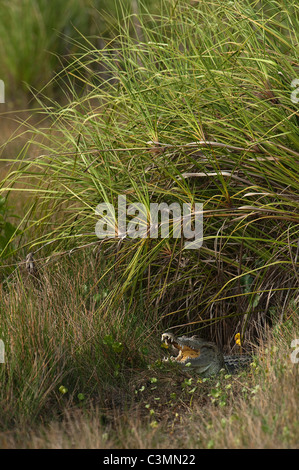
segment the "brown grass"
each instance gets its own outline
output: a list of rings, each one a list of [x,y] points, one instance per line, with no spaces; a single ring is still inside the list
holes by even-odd
[[[165,365],[158,361],[163,354],[159,348],[159,331],[144,328],[143,335],[136,325],[130,324],[123,328],[126,317],[125,306],[104,322],[97,314],[97,305],[93,298],[82,295],[82,287],[97,277],[96,262],[83,257],[63,260],[43,272],[43,288],[36,288],[24,275],[8,290],[6,286],[2,291],[0,312],[7,322],[6,339],[10,338],[9,348],[1,396],[1,421],[0,448],[68,449],[73,448],[128,449],[201,448],[298,448],[298,365],[290,362],[291,342],[299,334],[295,304],[289,307],[289,320],[264,334],[265,339],[257,346],[252,367],[236,376],[223,374],[216,378],[202,380]],[[123,343],[124,347],[118,354],[102,340],[110,332],[116,340]],[[149,350],[148,356],[142,357],[141,348],[145,344]],[[64,396],[58,392],[62,384],[69,389]],[[86,397],[81,403],[77,398],[79,392]]]

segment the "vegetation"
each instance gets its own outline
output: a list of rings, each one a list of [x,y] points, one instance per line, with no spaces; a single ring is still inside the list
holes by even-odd
[[[44,271],[42,291],[29,284],[29,280],[15,282],[1,299],[1,325],[5,325],[6,350],[7,354],[5,368],[1,367],[0,447],[8,448],[176,448],[295,448],[298,443],[298,364],[292,363],[289,357],[293,350],[290,345],[298,330],[298,311],[290,305],[287,312],[289,319],[283,326],[279,322],[255,348],[253,361],[250,369],[233,376],[223,373],[216,378],[202,379],[161,363],[162,352],[155,337],[149,338],[149,326],[136,323],[122,305],[114,314],[103,318],[96,314],[97,298],[86,298],[86,283],[91,281],[90,272],[97,278],[97,268],[91,257],[69,260],[66,265],[59,264],[51,275],[48,268]]]
[[[116,8],[119,2],[112,0],[67,0],[63,2],[56,0],[49,2],[45,0],[24,0],[20,2],[11,2],[7,0],[0,0],[0,40],[1,54],[0,61],[1,79],[5,82],[10,103],[23,102],[25,96],[32,97],[32,93],[38,93],[42,87],[48,95],[55,93],[56,97],[59,84],[59,75],[70,56],[75,54],[80,46],[82,35],[89,35],[89,42],[96,47],[102,47],[100,36],[108,32],[110,23],[121,19],[121,10]],[[122,13],[138,12],[138,6],[136,1],[122,0]],[[145,5],[151,5],[151,0],[146,0]]]
[[[93,447],[296,447],[298,440],[296,412],[298,365],[290,361],[291,343],[298,331],[298,105],[291,100],[292,80],[298,76],[299,9],[296,2],[256,1],[228,2],[224,9],[221,0],[202,2],[162,1],[157,13],[143,5],[139,15],[128,15],[123,8],[120,20],[99,45],[82,33],[70,60],[63,62],[59,77],[63,101],[50,94],[36,94],[46,124],[36,127],[26,123],[32,137],[19,154],[4,161],[12,166],[0,185],[0,192],[8,206],[15,195],[25,195],[22,214],[0,220],[2,275],[3,279],[0,304],[0,335],[6,345],[6,364],[1,368],[0,415],[2,446],[17,447]],[[100,241],[95,234],[97,204],[105,201],[117,208],[119,195],[126,196],[127,204],[143,203],[148,216],[151,203],[190,204],[203,203],[204,241],[200,249],[186,251],[183,238],[108,238]],[[197,332],[215,341],[225,351],[252,350],[254,357],[251,370],[234,377],[225,375],[205,381],[161,364],[160,332],[175,326],[176,333]],[[31,276],[25,271],[25,256],[33,252],[38,272]],[[32,157],[30,144],[40,149]],[[239,344],[234,344],[235,333],[240,333]],[[78,428],[87,431],[78,438]]]
[[[45,267],[42,278],[42,288],[30,279],[16,279],[1,297],[1,326],[6,345],[6,364],[1,369],[0,447],[67,448],[91,447],[106,448],[241,448],[283,448],[296,447],[298,442],[298,365],[290,361],[291,342],[298,331],[298,312],[295,305],[289,304],[287,311],[289,320],[283,324],[277,323],[255,347],[251,368],[233,376],[223,373],[217,378],[201,379],[160,362],[164,353],[160,348],[156,337],[150,337],[149,321],[141,325],[141,311],[138,319],[126,310],[123,302],[113,314],[99,316],[96,311],[99,298],[87,296],[88,283],[96,281],[98,276],[97,265],[93,256],[79,257],[74,256],[63,263],[57,263],[55,268]]]

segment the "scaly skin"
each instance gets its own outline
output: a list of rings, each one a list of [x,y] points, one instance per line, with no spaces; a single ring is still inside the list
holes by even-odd
[[[181,364],[186,371],[191,369],[203,377],[209,377],[218,374],[221,369],[226,369],[230,372],[234,372],[238,368],[248,364],[251,360],[251,356],[224,356],[215,343],[209,342],[196,336],[188,337],[184,336],[176,338],[172,333],[164,333],[161,340],[167,344],[172,346],[178,353],[177,357],[164,358],[163,362],[172,361],[177,362]]]

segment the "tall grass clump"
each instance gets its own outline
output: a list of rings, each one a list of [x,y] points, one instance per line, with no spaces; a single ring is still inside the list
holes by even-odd
[[[40,279],[28,277],[23,273],[14,277],[5,288],[0,290],[0,336],[5,347],[5,362],[0,364],[0,409],[0,426],[2,431],[14,428],[21,429],[27,425],[34,426],[42,422],[47,423],[54,419],[60,420],[65,411],[87,409],[97,406],[103,413],[115,407],[123,409],[135,397],[128,385],[133,371],[143,370],[148,359],[145,348],[148,342],[146,332],[147,328],[135,317],[128,314],[127,307],[123,302],[104,323],[96,312],[104,293],[104,286],[90,294],[89,287],[97,282],[98,267],[97,260],[89,252],[89,256],[79,254],[70,260],[45,266]]]
[[[72,73],[85,89],[78,97],[66,79],[67,95],[74,97],[65,105],[49,101],[44,111],[53,122],[52,128],[35,132],[51,134],[51,145],[41,147],[40,157],[33,159],[26,155],[16,161],[12,173],[2,182],[1,193],[20,191],[32,194],[35,199],[18,228],[23,232],[14,239],[14,256],[24,258],[28,251],[35,252],[37,259],[93,244],[105,264],[96,282],[113,273],[113,280],[97,312],[105,318],[124,298],[130,308],[140,304],[145,319],[164,325],[191,326],[192,330],[209,326],[206,332],[224,346],[237,330],[252,338],[265,323],[284,318],[286,304],[295,297],[298,286],[298,162],[299,156],[298,105],[291,101],[292,82],[298,75],[299,10],[296,2],[258,1],[247,0],[227,3],[224,9],[221,0],[203,2],[162,1],[158,16],[147,11],[141,15],[126,18],[112,41],[107,41],[102,49],[97,49],[86,39],[81,52],[65,69],[66,75]],[[177,238],[96,239],[95,231],[97,203],[108,202],[117,208],[118,195],[125,195],[129,204],[142,202],[149,213],[151,203],[204,203],[204,237],[202,247],[196,250],[184,250],[184,240]]]

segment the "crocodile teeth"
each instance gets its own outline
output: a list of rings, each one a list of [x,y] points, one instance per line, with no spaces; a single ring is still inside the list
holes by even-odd
[[[174,340],[174,336],[172,334],[168,333],[163,333],[161,339],[162,342],[170,343],[171,344]]]
[[[183,350],[186,347],[195,351],[197,351],[197,348],[194,347],[188,344],[188,345],[185,344],[180,341],[176,338],[174,336],[172,333],[163,333],[161,339],[161,341],[165,343],[167,345],[171,345],[177,349],[179,349],[178,346]]]

